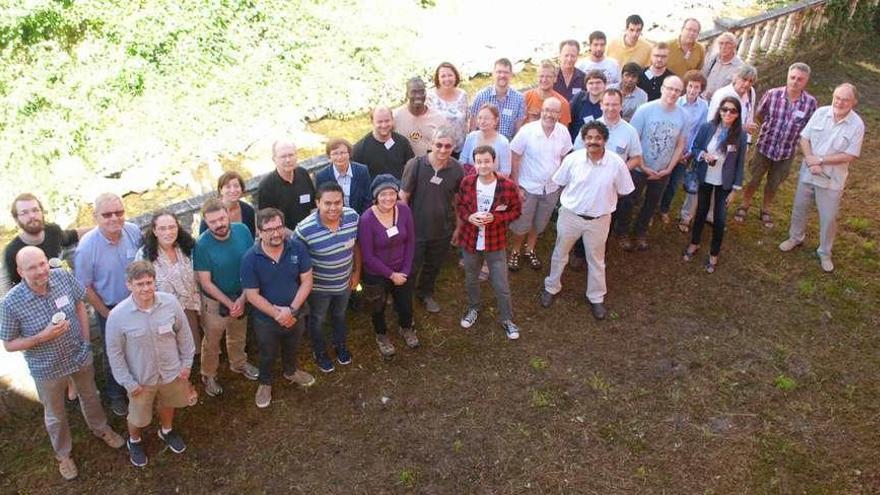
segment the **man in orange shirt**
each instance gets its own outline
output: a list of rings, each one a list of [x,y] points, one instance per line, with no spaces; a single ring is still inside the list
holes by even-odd
[[[555,97],[560,101],[562,114],[560,116],[559,122],[566,126],[570,123],[571,119],[569,102],[563,95],[553,89],[554,83],[556,81],[558,69],[552,61],[548,60],[542,61],[538,71],[538,87],[524,93],[526,109],[526,122],[532,122],[540,119],[543,102],[546,98]]]

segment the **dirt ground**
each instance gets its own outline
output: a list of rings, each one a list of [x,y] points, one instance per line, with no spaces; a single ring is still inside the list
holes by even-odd
[[[273,404],[264,411],[253,406],[256,385],[224,370],[220,377],[227,393],[221,398],[202,397],[198,405],[180,412],[176,423],[190,447],[182,456],[160,450],[154,427],[145,432],[150,465],[143,470],[130,466],[125,450],[112,451],[88,433],[79,412],[70,408],[80,479],[67,484],[59,477],[37,407],[0,426],[0,491],[31,493],[500,493],[880,493],[880,385],[880,317],[876,308],[880,295],[878,238],[880,234],[880,148],[876,135],[880,118],[880,57],[814,61],[812,92],[828,105],[832,86],[848,78],[863,91],[859,111],[868,129],[861,159],[853,166],[841,212],[834,275],[822,274],[815,254],[817,222],[814,215],[805,247],[784,255],[775,246],[786,237],[794,180],[791,176],[772,211],[778,226],[766,230],[758,224],[754,207],[747,225],[730,225],[717,273],[706,275],[699,260],[685,265],[678,255],[688,241],[672,226],[655,225],[650,236],[655,242],[647,253],[625,253],[609,244],[608,269],[610,319],[597,324],[584,301],[584,275],[568,270],[562,295],[548,311],[536,302],[543,274],[526,269],[511,276],[517,324],[522,327],[522,339],[509,343],[493,320],[491,292],[484,284],[487,307],[476,326],[463,331],[457,323],[464,305],[460,271],[451,266],[444,271],[439,297],[445,308],[439,316],[416,312],[422,348],[410,352],[397,337],[398,354],[390,363],[380,360],[366,316],[353,317],[350,338],[355,364],[318,377],[317,385],[304,390],[276,383]],[[785,64],[762,75],[763,88],[781,84]],[[552,235],[540,245],[539,254],[548,261]],[[316,372],[303,347],[302,363]],[[122,432],[125,422],[113,417],[113,427]]]

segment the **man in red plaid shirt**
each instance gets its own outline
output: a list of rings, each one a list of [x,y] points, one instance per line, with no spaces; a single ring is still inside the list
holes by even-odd
[[[496,174],[496,151],[490,146],[479,146],[472,153],[477,175],[466,176],[461,182],[457,198],[457,221],[459,225],[459,243],[462,248],[465,273],[465,284],[468,300],[468,307],[459,323],[464,328],[470,328],[476,322],[479,312],[480,300],[479,275],[484,259],[489,267],[489,278],[496,296],[500,324],[510,340],[519,339],[519,329],[512,321],[512,310],[506,260],[506,234],[509,222],[515,220],[521,214],[521,202],[516,185],[511,181]]]

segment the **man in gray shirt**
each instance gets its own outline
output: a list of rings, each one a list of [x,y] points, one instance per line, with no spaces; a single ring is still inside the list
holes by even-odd
[[[129,398],[128,429],[129,433],[128,448],[132,464],[140,468],[148,464],[140,431],[150,424],[156,400],[160,424],[158,435],[174,453],[181,453],[187,448],[179,433],[172,429],[174,409],[195,403],[196,393],[189,380],[195,348],[187,318],[181,305],[173,295],[156,291],[154,267],[146,260],[137,260],[126,268],[126,284],[132,293],[111,311],[107,321],[107,345],[108,357],[114,377],[127,390]]]

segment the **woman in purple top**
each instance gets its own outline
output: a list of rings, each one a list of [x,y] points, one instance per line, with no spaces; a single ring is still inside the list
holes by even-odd
[[[384,314],[388,294],[392,296],[400,327],[400,333],[409,348],[415,348],[420,344],[413,329],[412,284],[410,277],[415,245],[414,223],[411,211],[406,204],[398,201],[399,181],[390,174],[380,174],[373,180],[370,189],[375,203],[362,214],[358,227],[358,239],[363,261],[363,280],[365,287],[365,297],[372,313],[372,321],[380,353],[386,358],[393,356],[395,349],[387,335]]]

